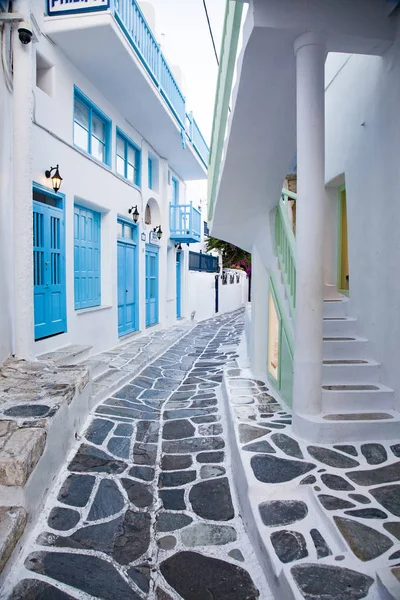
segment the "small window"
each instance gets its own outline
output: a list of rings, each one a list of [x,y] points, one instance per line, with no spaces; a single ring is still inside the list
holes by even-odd
[[[119,175],[135,185],[140,186],[140,150],[121,132],[117,129],[117,145],[116,170]]]
[[[131,241],[136,243],[136,239],[135,234],[136,226],[132,224],[132,225],[128,223],[118,220],[118,238],[120,238]]]
[[[151,158],[148,158],[148,187],[149,189],[153,189],[153,162]]]
[[[174,204],[178,204],[179,200],[179,183],[177,179],[173,177],[172,178],[172,203]]]
[[[74,206],[74,283],[75,305],[76,310],[87,308],[100,305],[100,227],[101,217],[100,213],[78,206]]]
[[[111,121],[85,96],[80,91],[75,88],[74,107],[74,145],[91,155],[98,161],[108,165],[110,164],[110,154],[109,150],[110,146]]]
[[[54,66],[46,59],[42,55],[37,52],[36,55],[36,86],[51,97],[53,94],[53,78]]]

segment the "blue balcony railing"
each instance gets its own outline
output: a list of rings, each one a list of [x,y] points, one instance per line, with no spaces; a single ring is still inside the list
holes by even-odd
[[[201,237],[201,213],[193,207],[192,203],[186,205],[174,204],[170,203],[170,238],[173,240],[186,243],[195,243],[200,241]]]

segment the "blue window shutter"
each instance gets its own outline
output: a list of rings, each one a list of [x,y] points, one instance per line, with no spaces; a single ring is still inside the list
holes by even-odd
[[[100,225],[101,217],[100,213],[81,207],[75,205],[74,214],[74,275],[75,309],[82,309],[100,305],[100,292],[101,288],[100,265]]]
[[[153,165],[152,160],[150,157],[148,160],[148,185],[149,189],[153,189]]]

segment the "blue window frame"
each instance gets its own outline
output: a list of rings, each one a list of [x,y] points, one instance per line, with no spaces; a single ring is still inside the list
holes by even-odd
[[[101,217],[100,213],[75,205],[74,210],[74,283],[75,305],[76,310],[92,307],[100,305],[101,287],[100,264],[100,231]]]
[[[178,204],[179,200],[179,183],[177,179],[173,177],[172,178],[172,203],[174,204]]]
[[[150,158],[148,158],[148,187],[149,189],[153,189],[153,160]]]
[[[111,120],[95,105],[90,100],[86,95],[81,92],[78,88],[74,87],[74,122],[73,137],[74,145],[88,154],[100,162],[110,166],[110,161],[111,155],[110,151],[111,143]]]
[[[140,172],[141,150],[117,127],[116,148],[116,172],[130,182],[140,187]]]

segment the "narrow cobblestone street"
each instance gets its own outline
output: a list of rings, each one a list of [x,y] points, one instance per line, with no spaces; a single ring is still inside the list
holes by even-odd
[[[248,600],[272,598],[240,518],[231,475],[230,458],[220,390],[223,366],[235,366],[235,352],[243,325],[240,311],[200,323],[120,390],[97,406],[81,440],[63,469],[28,545],[11,573],[9,595],[12,599],[66,600],[73,598],[131,599]]]

